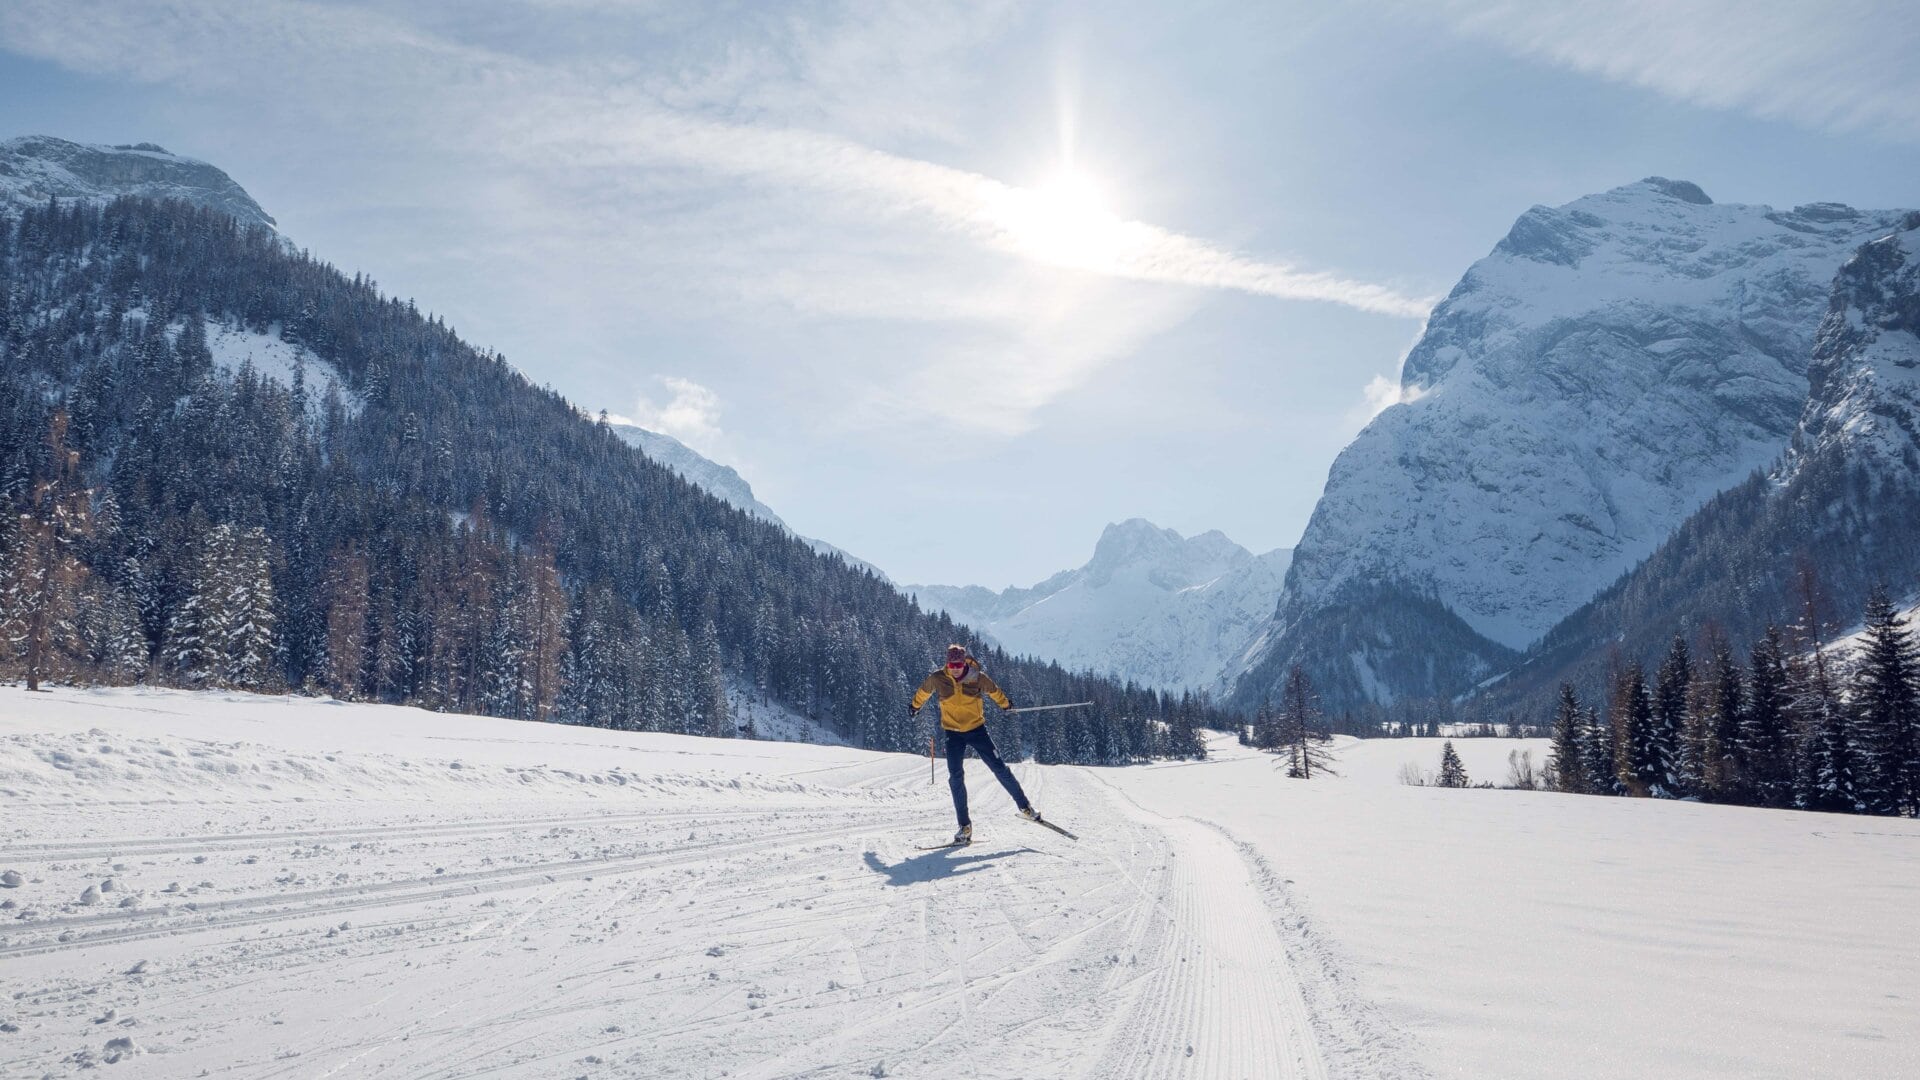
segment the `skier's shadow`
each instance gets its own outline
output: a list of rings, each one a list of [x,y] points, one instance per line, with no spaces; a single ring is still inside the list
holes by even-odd
[[[906,858],[890,865],[882,861],[878,854],[870,850],[862,855],[868,868],[886,877],[888,886],[899,887],[925,883],[975,872],[985,868],[985,863],[1012,855],[1035,851],[1030,848],[1022,847],[980,854],[957,854],[958,849],[948,848],[937,849]]]

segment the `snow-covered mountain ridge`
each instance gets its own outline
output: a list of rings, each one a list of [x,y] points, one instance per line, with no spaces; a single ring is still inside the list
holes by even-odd
[[[1235,697],[1243,703],[1259,699],[1295,660],[1315,667],[1334,704],[1461,692],[1504,667],[1527,645],[1642,559],[1708,498],[1773,460],[1786,447],[1807,396],[1807,360],[1834,273],[1859,245],[1890,230],[1902,215],[1821,202],[1782,213],[1765,206],[1716,204],[1691,183],[1652,178],[1554,208],[1534,207],[1436,309],[1403,367],[1401,403],[1379,414],[1338,458],[1296,554],[1266,645]],[[1368,626],[1385,612],[1402,621],[1388,639],[1369,636]]]
[[[1139,518],[1107,526],[1088,564],[1053,576],[1030,588],[1010,588],[997,593],[979,586],[914,585],[903,588],[928,608],[943,610],[1006,649],[1171,690],[1203,687],[1215,680],[1229,657],[1242,648],[1271,612],[1292,555],[1287,548],[1255,556],[1216,530],[1188,538]]]
[[[0,206],[44,203],[51,198],[103,202],[122,195],[180,199],[222,211],[240,222],[274,228],[275,222],[242,187],[221,170],[205,162],[177,155],[151,143],[117,146],[82,144],[47,136],[23,136],[0,142]]]
[[[1811,352],[1809,393],[1789,447],[1769,470],[1712,499],[1634,570],[1553,628],[1486,704],[1489,709],[1547,709],[1556,684],[1566,680],[1587,691],[1599,687],[1615,654],[1647,657],[1673,636],[1714,624],[1737,642],[1755,641],[1769,625],[1785,627],[1804,618],[1800,570],[1811,570],[1821,634],[1858,622],[1871,589],[1884,586],[1896,601],[1909,602],[1920,572],[1920,415],[1920,213],[1905,215],[1897,230],[1864,244],[1838,271]]]
[[[794,535],[820,553],[839,557],[851,566],[871,572],[884,580],[887,576],[876,567],[827,542],[799,535],[769,507],[757,499],[750,484],[734,469],[705,457],[671,436],[626,423],[610,423],[609,427],[621,440],[638,449],[648,458],[665,467],[696,487],[757,519],[770,523]]]

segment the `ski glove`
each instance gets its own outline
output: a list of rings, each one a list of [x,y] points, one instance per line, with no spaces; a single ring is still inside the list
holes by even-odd
[[[908,715],[910,720],[917,717],[918,709],[909,704],[908,709]]]

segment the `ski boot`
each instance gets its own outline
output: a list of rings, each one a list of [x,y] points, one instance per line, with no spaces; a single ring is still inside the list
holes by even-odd
[[[1025,819],[1037,823],[1043,822],[1043,817],[1036,807],[1030,805],[1018,811],[1019,815]]]
[[[964,846],[970,844],[972,832],[971,825],[966,825],[959,828],[954,835],[952,842],[953,846]]]

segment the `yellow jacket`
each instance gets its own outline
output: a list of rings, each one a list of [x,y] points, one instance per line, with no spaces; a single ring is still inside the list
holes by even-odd
[[[1002,709],[1011,709],[1011,702],[1000,688],[974,662],[970,661],[966,672],[957,682],[943,669],[933,672],[920,684],[912,699],[912,708],[918,710],[933,696],[940,698],[941,726],[946,730],[960,732],[975,730],[985,723],[983,699],[990,698]]]

